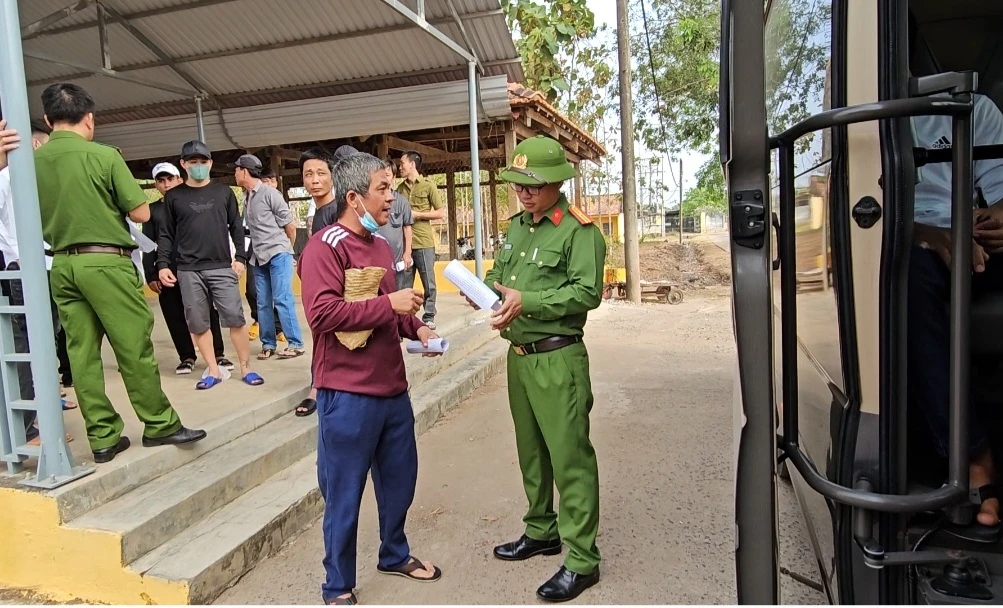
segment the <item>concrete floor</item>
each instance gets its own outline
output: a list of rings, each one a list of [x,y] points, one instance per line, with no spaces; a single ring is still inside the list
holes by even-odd
[[[592,416],[592,436],[600,462],[602,515],[599,545],[604,558],[602,583],[579,598],[580,603],[623,604],[734,603],[732,399],[733,344],[727,289],[709,295],[690,292],[681,306],[605,304],[591,319],[587,331],[596,401]],[[379,539],[372,491],[365,496],[359,534],[358,597],[365,604],[534,604],[536,588],[560,567],[561,558],[543,557],[520,563],[502,563],[489,556],[494,544],[514,539],[522,532],[521,518],[525,503],[517,463],[503,375],[498,375],[419,439],[420,463],[419,487],[407,528],[414,555],[443,567],[445,577],[438,584],[418,585],[399,578],[378,576],[374,568]],[[324,577],[321,526],[316,523],[274,557],[261,563],[218,600],[222,604],[320,604],[319,586]],[[781,488],[782,566],[817,582],[818,578],[806,534],[790,487]],[[813,605],[825,601],[821,593],[783,576],[784,602]]]

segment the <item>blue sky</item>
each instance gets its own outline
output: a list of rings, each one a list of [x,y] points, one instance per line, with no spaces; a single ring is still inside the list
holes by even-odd
[[[587,0],[587,4],[595,14],[597,22],[607,24],[611,29],[616,30],[616,4],[614,0]],[[684,183],[686,190],[695,185],[695,171],[708,160],[708,156],[687,152],[682,153],[684,176]],[[640,142],[636,142],[635,147],[635,157],[649,157],[654,155]],[[674,200],[678,197],[678,193],[674,193],[669,196]],[[672,180],[666,175],[666,182],[673,184]],[[616,161],[620,162],[618,154]]]

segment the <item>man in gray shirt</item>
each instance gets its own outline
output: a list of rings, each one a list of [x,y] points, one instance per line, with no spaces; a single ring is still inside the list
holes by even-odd
[[[413,284],[412,234],[413,219],[410,204],[404,196],[395,191],[388,223],[380,227],[377,233],[388,241],[394,254],[397,287],[399,291]],[[392,184],[395,180],[395,165],[391,162],[387,162],[387,172]]]
[[[293,261],[293,243],[296,237],[296,226],[289,206],[277,190],[261,181],[263,165],[255,155],[244,154],[234,163],[236,184],[246,191],[245,212],[246,222],[253,252],[249,257],[248,264],[255,266],[254,277],[257,293],[257,304],[262,350],[257,359],[264,360],[276,355],[277,334],[272,309],[276,308],[288,344],[287,348],[277,354],[279,358],[287,359],[304,355],[305,351],[296,311],[292,285],[294,268]]]

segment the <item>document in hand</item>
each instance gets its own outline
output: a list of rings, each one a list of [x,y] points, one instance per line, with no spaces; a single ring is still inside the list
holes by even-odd
[[[406,351],[410,354],[441,353],[445,353],[448,349],[449,345],[448,340],[441,338],[428,339],[428,346],[426,349],[419,340],[413,340],[408,342],[406,346]]]
[[[444,270],[444,277],[455,285],[459,290],[482,310],[497,310],[501,306],[499,297],[470,271],[459,260],[452,260]]]

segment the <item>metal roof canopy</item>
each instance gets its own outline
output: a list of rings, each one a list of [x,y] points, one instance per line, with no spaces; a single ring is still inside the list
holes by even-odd
[[[52,82],[77,82],[94,96],[101,125],[196,114],[194,135],[205,139],[203,103],[216,113],[220,129],[233,148],[243,148],[227,129],[225,110],[464,80],[466,75],[474,196],[476,273],[483,276],[478,136],[479,76],[505,76],[514,82],[523,79],[521,64],[498,0],[413,0],[414,10],[400,0],[300,0],[284,3],[267,0],[75,0],[0,0],[0,96],[10,125],[27,135],[30,112],[41,117],[40,92]],[[2,278],[23,280],[26,307],[0,311],[0,315],[26,313],[38,402],[24,406],[37,410],[42,445],[30,453],[40,458],[35,478],[21,482],[53,489],[94,470],[76,466],[65,444],[55,373],[54,337],[42,314],[48,310],[49,295],[42,253],[42,239],[31,147],[25,146],[11,154],[11,176],[16,224],[22,245],[22,272],[0,271]],[[15,466],[29,452],[19,451],[20,431],[10,431],[12,418],[6,391],[0,393],[0,453]],[[416,112],[404,99],[400,113]],[[175,132],[176,146],[188,137]]]
[[[132,123],[98,132],[101,140],[112,145],[135,129],[165,132],[166,120],[155,124],[142,120],[194,115],[198,138],[217,140],[205,131],[203,104],[214,112],[223,140],[211,142],[215,148],[242,148],[292,142],[269,126],[287,125],[300,100],[324,98],[336,104],[339,96],[461,81],[466,66],[469,125],[476,134],[479,105],[483,110],[478,77],[505,75],[507,80],[522,80],[521,63],[498,0],[339,0],[297,0],[296,4],[259,0],[80,0],[65,6],[66,0],[20,0],[21,30],[30,104],[38,115],[40,90],[53,82],[76,81],[92,93],[99,108],[99,124]],[[228,129],[228,110],[266,106],[274,111],[283,103],[286,112],[264,113],[256,117],[255,132],[275,134],[276,142],[255,137],[253,143],[242,141]],[[442,124],[422,124],[426,127],[463,124],[454,116],[442,116]],[[409,108],[408,97],[401,97],[400,112],[418,114],[422,108]],[[470,152],[475,178],[478,174],[477,137]],[[182,141],[175,129],[164,134]],[[475,263],[479,275],[483,268],[479,255]],[[115,66],[117,56],[129,59]]]

